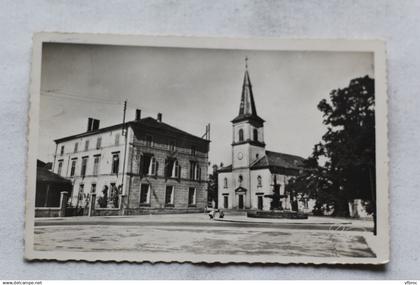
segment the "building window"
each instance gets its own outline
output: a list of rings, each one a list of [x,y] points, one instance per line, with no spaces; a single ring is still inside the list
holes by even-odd
[[[165,205],[169,205],[173,206],[174,204],[174,186],[166,186],[165,201]]]
[[[150,175],[157,175],[157,161],[153,156],[150,161],[150,163],[148,173]]]
[[[190,179],[193,180],[200,180],[201,176],[201,170],[196,161],[190,161]]]
[[[74,152],[75,154],[78,150],[78,142],[76,142],[74,146]]]
[[[143,205],[150,204],[150,193],[149,188],[150,188],[149,184],[141,184],[140,195],[140,205]]]
[[[91,186],[91,192],[92,194],[96,193],[96,183],[92,183]]]
[[[114,174],[118,174],[119,170],[119,153],[113,153],[112,156],[112,166],[111,173]]]
[[[60,175],[61,175],[62,170],[63,162],[61,159],[59,162],[58,160],[58,167],[57,174]]]
[[[253,132],[254,141],[258,141],[258,130],[256,129],[254,129]]]
[[[85,146],[84,150],[87,151],[88,151],[89,147],[89,140],[86,140],[85,142]]]
[[[142,154],[140,158],[140,171],[139,171],[141,176],[150,175],[154,176],[157,175],[158,169],[158,163],[157,161],[152,154]]]
[[[225,176],[224,181],[224,188],[228,188],[228,180]]]
[[[244,133],[243,129],[239,129],[238,135],[239,137],[239,142],[242,142],[244,139]]]
[[[152,147],[153,143],[153,139],[151,135],[146,135],[146,146],[151,147]]]
[[[115,143],[114,141],[115,146],[118,146],[120,143],[120,135],[118,132],[115,136]]]
[[[170,178],[180,178],[180,170],[181,172],[180,166],[177,160],[169,158],[165,162],[165,177]]]
[[[75,174],[75,172],[77,160],[75,159],[73,159],[71,164],[71,168],[70,175],[72,178]]]
[[[60,155],[63,155],[64,153],[64,145],[62,145],[60,151]]]
[[[170,152],[174,152],[176,149],[176,145],[175,141],[170,141],[169,144],[169,150]]]
[[[85,177],[84,176],[86,175],[86,171],[87,167],[88,157],[83,157],[82,159],[81,172],[81,176]]]
[[[258,174],[257,181],[257,187],[262,187],[262,177],[259,175]]]
[[[223,198],[223,206],[226,210],[229,206],[228,199],[228,195],[224,195]]]
[[[100,155],[95,155],[97,156],[94,156],[93,174],[93,175],[97,176],[95,175],[98,175],[100,160]]]
[[[188,200],[188,204],[189,206],[196,205],[196,188],[192,187],[189,188]]]
[[[191,148],[191,155],[194,155],[195,157],[196,153],[196,148],[197,147],[193,146]]]
[[[101,147],[102,138],[100,137],[98,137],[96,143],[96,149],[100,149]]]
[[[239,175],[238,180],[240,184],[241,184],[243,180],[243,176],[241,175]]]

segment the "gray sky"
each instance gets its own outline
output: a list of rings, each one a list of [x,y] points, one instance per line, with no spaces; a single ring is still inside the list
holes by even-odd
[[[64,44],[45,44],[43,51],[41,88],[39,155],[40,160],[51,161],[55,148],[54,139],[84,132],[89,117],[100,119],[102,127],[120,123],[122,119],[122,100],[128,99],[128,119],[133,119],[136,107],[142,109],[142,117],[150,116],[155,117],[158,112],[162,112],[164,122],[199,136],[205,132],[205,123],[211,123],[210,163],[231,163],[231,120],[238,114],[244,69],[244,58],[248,56],[249,71],[258,115],[265,120],[265,141],[267,150],[289,153],[306,157],[311,154],[313,145],[320,141],[325,129],[322,123],[322,114],[316,107],[320,100],[328,97],[331,90],[346,87],[352,78],[368,75],[373,77],[373,53],[269,51],[254,51],[106,46]]]

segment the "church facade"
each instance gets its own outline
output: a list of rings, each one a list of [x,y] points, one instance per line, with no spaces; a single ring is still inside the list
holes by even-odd
[[[307,202],[297,203],[305,199],[292,196],[285,192],[285,186],[290,178],[299,174],[302,169],[303,162],[303,158],[298,156],[266,150],[264,136],[264,120],[257,115],[252,86],[248,70],[246,69],[244,76],[239,112],[237,116],[231,121],[232,125],[232,164],[218,169],[218,194],[219,208],[224,209],[249,210],[270,210],[271,202],[273,200],[265,195],[271,195],[276,191],[281,195],[280,208],[286,210],[297,210],[297,206],[304,209],[308,207]]]

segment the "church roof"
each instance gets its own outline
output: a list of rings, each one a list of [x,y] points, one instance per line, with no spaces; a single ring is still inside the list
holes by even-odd
[[[250,166],[251,170],[269,168],[272,173],[285,174],[298,174],[299,170],[303,169],[303,164],[304,158],[299,156],[282,153],[269,151],[266,151],[266,155],[255,162]]]
[[[251,170],[264,169],[269,169],[271,173],[290,175],[298,175],[300,170],[304,168],[303,163],[305,159],[299,156],[282,153],[270,151],[265,151],[266,155],[258,160],[251,164],[250,168]],[[228,166],[218,169],[218,173],[232,172],[232,165],[228,165]]]
[[[244,76],[240,106],[239,110],[239,114],[231,122],[234,123],[246,120],[253,120],[261,123],[265,121],[257,115],[254,98],[253,95],[252,86],[248,70],[246,70]]]
[[[223,172],[232,172],[232,165],[229,165],[225,167],[222,167],[216,171],[220,172],[218,173]]]

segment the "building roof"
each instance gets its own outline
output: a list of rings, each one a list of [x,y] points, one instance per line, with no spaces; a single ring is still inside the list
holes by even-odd
[[[139,121],[133,121],[131,125],[135,131],[141,129],[142,127],[146,127],[154,129],[159,131],[159,133],[163,134],[167,134],[187,137],[194,140],[199,140],[205,142],[210,142],[210,141],[194,135],[182,130],[172,126],[163,122],[160,122],[150,116]]]
[[[126,126],[131,126],[136,132],[142,128],[155,129],[159,131],[160,133],[164,134],[166,133],[178,136],[182,136],[190,138],[190,139],[199,140],[203,142],[210,142],[210,141],[202,138],[181,130],[163,122],[160,122],[155,119],[151,117],[147,117],[142,119],[126,122]],[[89,136],[94,134],[98,134],[102,133],[116,129],[123,129],[123,123],[118,124],[102,128],[92,131],[90,131],[74,135],[61,138],[54,140],[57,143],[84,137]]]
[[[269,151],[266,151],[266,155],[258,160],[251,164],[250,168],[251,170],[264,169],[269,169],[271,173],[282,174],[295,175],[304,168],[303,164],[304,158],[299,156],[282,153]],[[228,165],[228,166],[218,169],[218,173],[232,172],[232,165]]]
[[[231,122],[234,123],[246,120],[252,120],[261,123],[265,121],[257,115],[257,113],[254,99],[253,94],[251,81],[249,75],[248,70],[246,70],[244,76],[241,98],[239,113]]]
[[[37,183],[41,182],[45,183],[64,184],[71,186],[72,184],[70,180],[66,179],[59,175],[52,172],[45,168],[45,166],[39,166],[43,164],[39,162],[37,169],[37,177],[36,179]]]
[[[222,167],[219,169],[216,171],[220,173],[221,172],[232,172],[232,165],[229,165],[225,167]]]
[[[299,156],[282,153],[269,151],[266,151],[266,155],[255,162],[250,166],[251,170],[258,169],[269,168],[271,172],[276,173],[283,173],[287,170],[298,171],[303,169],[303,164],[304,158]]]

